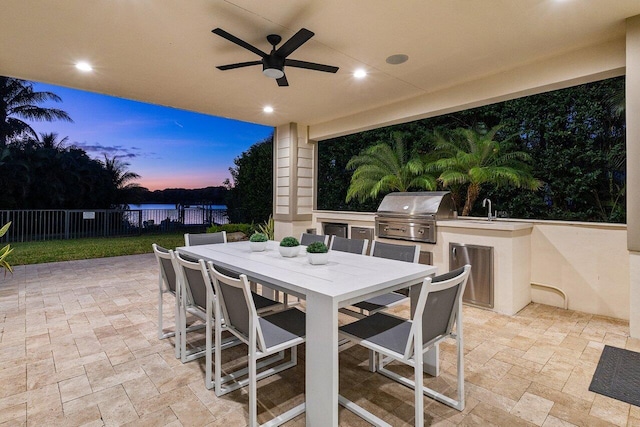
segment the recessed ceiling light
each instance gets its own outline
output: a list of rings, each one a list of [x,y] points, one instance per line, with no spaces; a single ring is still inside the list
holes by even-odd
[[[273,107],[269,106],[265,106],[263,109],[263,112],[268,113],[273,113],[274,110]]]
[[[408,55],[404,54],[397,54],[389,56],[385,59],[388,64],[395,65],[401,64],[405,62],[409,59]]]
[[[84,72],[88,72],[93,71],[93,68],[88,62],[84,61],[80,61],[75,64],[75,67],[79,70]]]
[[[366,77],[367,73],[364,69],[357,69],[353,74],[354,77],[360,79]]]

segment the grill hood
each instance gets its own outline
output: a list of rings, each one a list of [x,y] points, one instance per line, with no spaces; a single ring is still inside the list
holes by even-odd
[[[384,197],[378,209],[375,220],[376,228],[377,237],[432,243],[436,243],[436,220],[454,218],[454,204],[450,192],[407,192],[391,193]]]
[[[430,217],[437,219],[446,219],[453,218],[454,206],[450,192],[446,191],[436,191],[434,192],[402,192],[390,193],[384,197],[377,211],[377,215],[384,216],[417,218]]]

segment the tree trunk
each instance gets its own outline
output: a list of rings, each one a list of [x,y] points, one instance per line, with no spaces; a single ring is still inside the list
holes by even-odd
[[[467,190],[467,196],[464,208],[462,214],[464,216],[469,216],[471,209],[477,198],[480,192],[480,185],[472,183],[469,186]]]

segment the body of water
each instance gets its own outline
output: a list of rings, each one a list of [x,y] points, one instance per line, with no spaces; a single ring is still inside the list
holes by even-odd
[[[174,204],[130,204],[129,206],[131,210],[143,209],[141,210],[158,209],[178,209],[178,206]],[[224,205],[190,205],[189,207],[185,207],[185,209],[201,209],[204,207],[209,209],[220,210],[226,210],[228,206]]]
[[[199,205],[179,206],[172,204],[129,204],[131,210],[142,210],[142,221],[149,225],[158,225],[163,223],[178,222],[187,225],[216,223],[217,224],[224,224],[228,222],[226,215],[227,206],[223,205]],[[132,212],[133,216],[137,214]]]

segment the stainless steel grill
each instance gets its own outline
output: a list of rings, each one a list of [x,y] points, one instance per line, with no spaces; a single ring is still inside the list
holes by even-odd
[[[436,220],[454,218],[454,204],[450,192],[399,192],[389,194],[383,199],[378,209],[375,220],[376,226],[376,233],[378,237],[432,243],[436,243]]]

